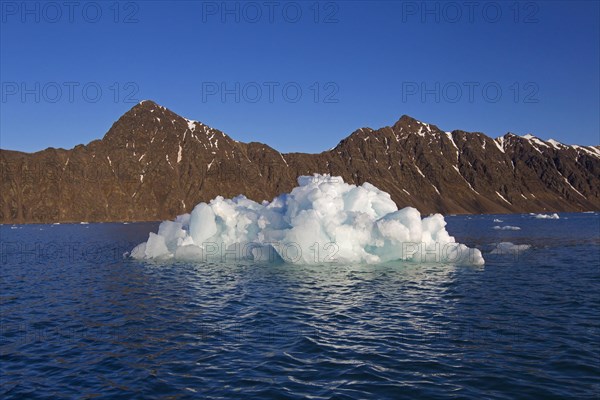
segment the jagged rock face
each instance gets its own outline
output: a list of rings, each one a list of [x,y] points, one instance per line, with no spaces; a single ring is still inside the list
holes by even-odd
[[[359,184],[367,181],[388,192],[399,206],[414,206],[424,213],[487,213],[600,210],[600,147],[569,146],[553,141],[544,141],[528,135],[522,137],[509,134],[494,140],[483,134],[460,131],[447,132],[404,115],[392,126],[379,129],[360,128],[332,149],[318,154],[289,153],[283,155],[265,144],[238,142],[217,130],[195,121],[190,121],[151,101],[144,101],[131,109],[116,122],[102,139],[67,150],[50,148],[33,154],[4,150],[0,150],[0,166],[2,175],[0,217],[1,223],[89,221],[132,221],[168,219],[191,210],[198,203],[219,196],[231,197],[241,194],[258,201],[267,200],[296,186],[296,176],[317,173],[328,173],[341,176],[348,182]]]

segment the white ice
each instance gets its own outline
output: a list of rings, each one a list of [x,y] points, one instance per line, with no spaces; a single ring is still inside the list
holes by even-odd
[[[554,214],[536,214],[535,213],[534,218],[539,219],[558,219],[560,218],[558,214],[556,213],[552,213]]]
[[[532,245],[524,244],[517,245],[511,242],[503,242],[496,244],[495,248],[489,254],[498,254],[502,255],[509,254],[517,254],[532,247],[530,246]]]
[[[520,227],[507,225],[508,226],[494,226],[493,229],[498,230],[518,230],[522,229]]]
[[[130,256],[136,259],[167,259],[199,261],[219,260],[228,262],[244,259],[259,261],[283,261],[293,264],[351,263],[356,264],[374,264],[397,260],[421,262],[444,262],[463,265],[484,265],[484,260],[480,251],[455,242],[445,229],[446,222],[441,214],[434,214],[422,219],[418,210],[409,206],[399,211],[389,194],[368,183],[358,186],[345,183],[342,178],[316,174],[298,177],[298,187],[267,202],[260,204],[241,195],[230,200],[220,196],[207,203],[199,203],[190,214],[181,215],[173,221],[163,221],[156,234],[150,233],[148,240],[132,250]]]

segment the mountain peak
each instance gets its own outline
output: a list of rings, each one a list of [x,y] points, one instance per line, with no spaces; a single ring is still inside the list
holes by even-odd
[[[402,115],[398,121],[394,124],[392,128],[395,130],[402,130],[410,128],[414,128],[416,126],[421,122],[407,115]]]
[[[148,108],[164,108],[152,100],[146,100],[148,99],[140,101],[136,106],[133,107]]]
[[[139,141],[151,141],[158,131],[177,129],[175,124],[180,125],[187,124],[183,118],[173,112],[151,100],[143,100],[135,105],[119,118],[111,127],[104,137],[104,140],[113,141],[120,143],[125,143],[136,139]]]
[[[137,115],[137,112],[154,112],[159,111],[161,112],[170,111],[165,107],[159,104],[152,100],[142,100],[131,108],[126,114],[132,113]]]
[[[401,123],[406,124],[415,124],[420,122],[422,122],[408,115],[405,114],[404,113],[396,123],[397,124]]]
[[[410,116],[406,115],[402,115],[400,118],[392,127],[393,130],[398,131],[410,132],[415,133],[421,136],[425,135],[429,132],[439,131],[439,129],[436,125],[432,125],[418,120]]]

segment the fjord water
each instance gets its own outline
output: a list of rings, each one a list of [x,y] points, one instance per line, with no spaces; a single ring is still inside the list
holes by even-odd
[[[600,217],[599,213],[564,214],[557,220],[537,219],[530,215],[447,216],[448,230],[460,242],[482,250],[487,263],[482,267],[460,267],[434,262],[416,264],[397,262],[380,265],[330,265],[302,266],[236,263],[146,263],[122,258],[122,254],[146,239],[149,231],[156,231],[158,223],[119,224],[5,225],[0,227],[2,250],[0,281],[0,398],[96,398],[350,398],[597,398],[600,391]],[[490,253],[499,242],[532,245],[527,251]],[[518,226],[521,230],[497,229],[493,226]]]

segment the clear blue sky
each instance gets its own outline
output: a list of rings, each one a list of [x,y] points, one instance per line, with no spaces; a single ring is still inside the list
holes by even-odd
[[[188,118],[199,120],[241,141],[262,141],[281,151],[317,152],[328,149],[357,128],[392,125],[403,113],[436,125],[445,130],[460,129],[483,132],[495,138],[509,131],[519,134],[531,133],[545,139],[553,138],[571,144],[600,145],[599,88],[600,10],[598,1],[518,2],[478,2],[474,9],[466,2],[357,1],[329,2],[281,2],[271,7],[260,1],[252,3],[229,2],[225,11],[221,2],[84,2],[71,9],[60,2],[28,2],[25,11],[21,2],[2,1],[0,49],[2,92],[0,119],[1,148],[35,152],[48,146],[68,148],[102,137],[118,117],[134,105],[126,100],[151,99]],[[222,99],[222,84],[227,91]]]

